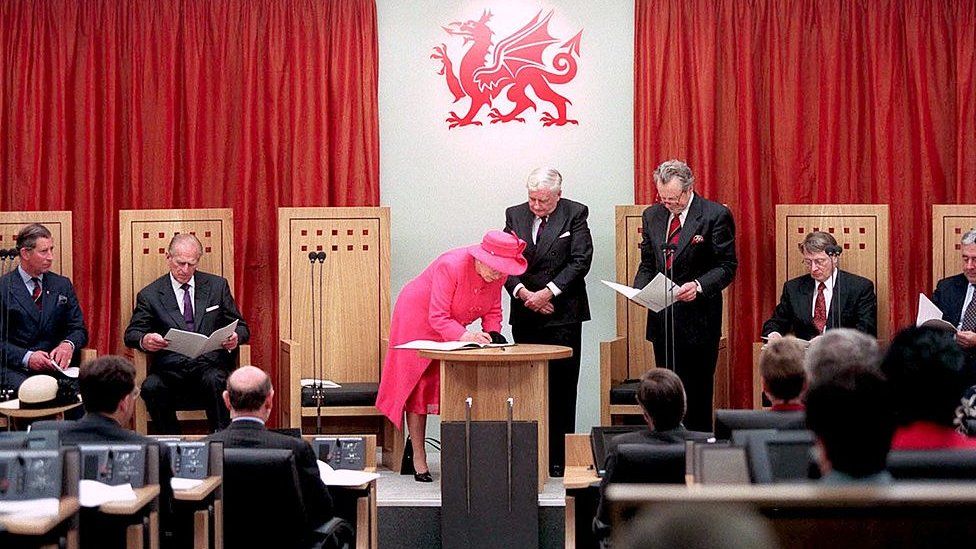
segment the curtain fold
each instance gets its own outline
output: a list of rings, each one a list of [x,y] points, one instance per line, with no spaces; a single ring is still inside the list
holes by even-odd
[[[265,0],[258,2],[230,2],[214,0],[24,0],[0,3],[0,210],[72,210],[74,223],[74,281],[93,338],[92,345],[102,353],[121,351],[121,332],[130,316],[119,312],[118,209],[232,207],[235,215],[235,296],[251,328],[255,364],[276,373],[277,213],[278,206],[376,206],[379,202],[376,9],[373,0]]]
[[[751,345],[781,292],[775,285],[775,257],[767,252],[775,242],[775,205],[785,203],[886,203],[890,205],[891,238],[891,294],[878,297],[891,302],[892,327],[913,323],[917,292],[931,292],[931,204],[975,202],[976,193],[976,3],[970,1],[920,0],[635,0],[635,202],[651,204],[655,195],[652,173],[657,164],[669,158],[685,159],[695,172],[699,193],[729,205],[736,219],[739,269],[731,295],[733,405],[751,405]]]

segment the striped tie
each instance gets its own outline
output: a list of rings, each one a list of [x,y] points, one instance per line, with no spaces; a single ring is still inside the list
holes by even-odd
[[[669,227],[667,242],[676,246],[679,240],[681,227],[680,217],[678,215],[674,215]],[[672,252],[666,256],[666,269],[669,270],[672,268],[675,252]]]
[[[960,331],[972,331],[976,330],[976,288],[974,288],[974,294],[965,311],[963,317],[960,327]]]
[[[41,299],[42,295],[42,290],[40,278],[33,277],[30,279],[33,284],[32,299],[37,309],[42,309],[42,303]]]

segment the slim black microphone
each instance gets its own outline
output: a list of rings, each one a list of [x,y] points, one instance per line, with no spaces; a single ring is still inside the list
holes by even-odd
[[[4,262],[8,259],[9,255],[8,250],[4,249],[0,249],[0,262]]]
[[[843,250],[841,246],[837,245],[829,245],[825,247],[825,251],[826,255],[833,257],[840,256]]]
[[[326,252],[322,251],[320,251],[316,254],[316,258],[319,263],[323,263],[326,258]]]
[[[315,260],[317,255],[316,252],[309,252],[308,254],[308,258],[310,262],[310,263],[314,263]]]

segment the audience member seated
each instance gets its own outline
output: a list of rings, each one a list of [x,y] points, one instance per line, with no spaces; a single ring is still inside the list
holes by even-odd
[[[806,387],[806,377],[803,367],[805,345],[796,338],[790,335],[770,341],[766,346],[760,357],[759,366],[762,389],[772,404],[771,410],[776,412],[787,411],[801,411],[805,409],[800,396]]]
[[[310,444],[302,439],[267,430],[265,424],[271,414],[274,392],[270,379],[265,372],[253,366],[242,366],[231,374],[227,381],[227,388],[222,395],[225,404],[230,412],[231,422],[227,429],[211,435],[205,440],[222,442],[225,449],[240,448],[288,449],[293,451],[305,506],[306,522],[312,530],[333,517],[332,499],[321,479],[315,456]]]
[[[853,366],[876,367],[879,359],[879,347],[876,338],[854,329],[841,328],[828,331],[812,340],[806,351],[804,359],[804,367],[807,376],[808,386],[835,373]]]
[[[963,373],[964,356],[950,333],[934,328],[909,327],[896,335],[881,363],[881,370],[887,376],[893,392],[893,399],[889,406],[895,409],[898,426],[893,443],[894,450],[916,450],[966,448],[976,448],[976,439],[971,439],[956,431],[953,425],[960,402],[967,387]]]
[[[745,507],[711,504],[690,506],[670,505],[650,509],[637,515],[629,524],[621,536],[620,549],[662,549],[679,547],[685,549],[774,549],[780,546],[769,522],[753,510]]]
[[[808,426],[814,433],[823,484],[847,484],[851,483],[886,484],[893,480],[886,470],[886,461],[895,427],[894,415],[891,409],[891,390],[881,374],[872,366],[860,366],[854,365],[835,373],[812,384],[806,396],[806,418]]]
[[[687,430],[682,423],[686,410],[686,397],[684,387],[679,377],[673,371],[662,368],[654,368],[643,374],[637,393],[637,399],[642,409],[642,415],[649,429],[618,435],[611,440],[607,452],[605,467],[606,472],[600,487],[601,498],[594,524],[594,530],[599,538],[605,538],[609,533],[608,521],[609,513],[604,497],[606,488],[610,483],[625,480],[616,475],[614,470],[617,457],[617,447],[624,444],[684,444],[686,440],[704,441],[711,437],[711,433],[692,431]]]

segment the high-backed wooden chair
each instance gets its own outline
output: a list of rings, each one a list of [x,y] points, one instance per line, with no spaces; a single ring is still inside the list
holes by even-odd
[[[610,401],[610,390],[626,380],[638,379],[646,371],[655,365],[653,345],[645,339],[647,310],[618,294],[616,306],[617,337],[600,343],[601,425],[617,424],[625,416],[641,416],[640,406],[636,404],[615,404]],[[618,283],[632,285],[640,262],[640,245],[642,238],[642,214],[649,205],[617,205],[616,210],[616,278]],[[713,402],[715,408],[727,407],[729,400],[729,333],[728,328],[729,292],[727,288],[723,293],[724,300],[722,326],[722,334],[719,345],[719,358],[716,366]],[[601,284],[595,291],[611,292]]]
[[[322,402],[322,415],[330,432],[364,432],[382,435],[385,461],[393,460],[397,440],[374,405],[389,334],[390,311],[390,211],[388,207],[332,207],[328,208],[278,208],[279,246],[279,378],[275,388],[280,396],[279,425],[301,428],[303,418],[317,417],[317,406],[307,395],[303,402],[300,380],[320,378],[339,383],[341,388],[330,391]],[[326,258],[310,261],[309,254],[323,253]]]
[[[932,205],[932,214],[933,278],[932,289],[943,278],[962,272],[961,263],[960,241],[963,234],[976,227],[976,205]]]
[[[167,246],[174,235],[187,232],[195,234],[205,248],[197,269],[228,279],[229,286],[234,289],[234,255],[233,212],[230,208],[214,209],[134,210],[119,210],[120,236],[120,311],[121,327],[123,331],[133,312],[138,292],[157,278],[169,272],[165,256]],[[138,398],[133,419],[135,428],[139,433],[147,434],[149,417],[144,402]],[[148,372],[147,354],[133,349],[133,361],[136,367],[136,384],[140,387]],[[183,410],[176,415],[181,420],[206,420],[203,410]],[[238,360],[240,364],[250,364],[250,345],[241,345]]]
[[[878,340],[886,341],[891,332],[889,293],[889,205],[857,205],[843,204],[821,205],[800,205],[782,204],[776,206],[776,245],[774,251],[776,259],[776,295],[778,300],[784,282],[806,273],[798,245],[810,231],[822,231],[832,234],[843,249],[840,259],[840,269],[868,278],[873,282],[878,299]],[[753,408],[762,408],[761,382],[758,367],[762,343],[755,343],[753,349]]]

